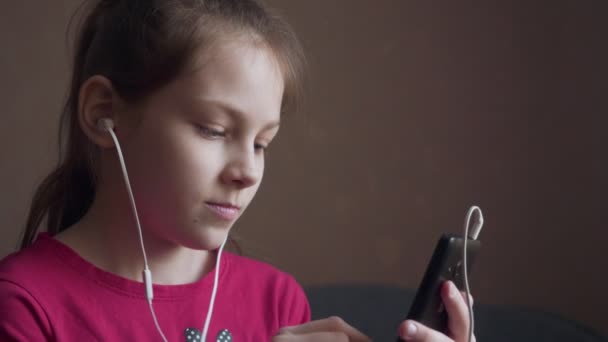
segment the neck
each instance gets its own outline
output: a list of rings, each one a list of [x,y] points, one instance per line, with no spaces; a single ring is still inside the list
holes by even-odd
[[[83,258],[99,268],[122,277],[136,281],[142,281],[142,272],[144,268],[144,260],[136,224],[128,199],[126,191],[112,191],[105,186],[98,189],[106,189],[98,192],[91,207],[84,217],[74,225],[58,235],[57,239],[74,249]],[[190,249],[149,233],[142,226],[144,243],[149,266],[153,275],[154,284],[173,285],[191,283],[197,281],[211,270],[215,265],[215,253],[209,251]],[[118,194],[118,196],[109,196],[110,193]]]

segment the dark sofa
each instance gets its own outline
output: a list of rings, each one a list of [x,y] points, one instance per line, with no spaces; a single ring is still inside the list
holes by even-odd
[[[374,286],[363,286],[335,285],[320,287],[309,287],[305,289],[311,304],[313,319],[317,319],[335,315],[341,317],[346,321],[371,337],[374,341],[383,342],[396,341],[396,332],[398,325],[404,318],[413,299],[414,291],[392,287]],[[476,334],[478,342],[536,342],[540,341],[567,342],[579,341],[584,342],[608,342],[608,338],[579,323],[551,313],[511,306],[481,304],[475,302]]]

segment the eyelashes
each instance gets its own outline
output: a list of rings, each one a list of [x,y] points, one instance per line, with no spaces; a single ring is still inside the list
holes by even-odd
[[[197,125],[197,128],[200,134],[206,137],[211,138],[217,139],[218,138],[222,138],[226,136],[226,132],[215,129],[205,126]]]
[[[254,144],[254,148],[259,151],[266,152],[268,147],[268,146],[260,144]]]
[[[227,135],[226,131],[221,130],[217,129],[207,126],[200,125],[196,125],[199,134],[209,139],[224,139]],[[269,146],[264,144],[259,143],[255,143],[253,148],[257,151],[265,152]]]

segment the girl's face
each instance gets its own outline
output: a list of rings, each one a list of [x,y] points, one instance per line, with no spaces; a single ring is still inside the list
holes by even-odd
[[[279,67],[269,50],[238,40],[234,42],[220,44],[211,58],[200,68],[179,78],[156,92],[135,109],[137,122],[120,137],[142,227],[147,234],[188,248],[212,250],[219,247],[231,227],[249,205],[260,185],[264,171],[264,151],[278,132],[284,83]]]

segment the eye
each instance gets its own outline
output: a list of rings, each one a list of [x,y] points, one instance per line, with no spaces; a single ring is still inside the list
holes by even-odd
[[[266,152],[264,151],[266,151],[268,147],[267,145],[259,144],[254,144],[254,147],[256,151]]]
[[[200,134],[207,137],[212,138],[221,138],[226,136],[226,133],[223,131],[209,127],[205,126],[197,125],[197,128]]]

